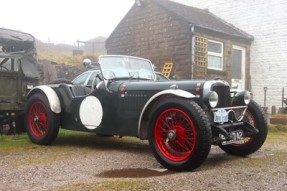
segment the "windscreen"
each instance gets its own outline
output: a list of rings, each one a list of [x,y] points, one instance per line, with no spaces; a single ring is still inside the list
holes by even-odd
[[[152,64],[149,60],[144,59],[135,57],[127,56],[114,56],[108,55],[106,56],[101,56],[99,59],[101,70],[105,79],[138,79],[151,80],[155,80],[155,76]]]

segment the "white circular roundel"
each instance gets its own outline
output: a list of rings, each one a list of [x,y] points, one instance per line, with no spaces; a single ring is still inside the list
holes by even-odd
[[[80,106],[79,114],[81,121],[86,128],[91,129],[96,129],[100,124],[102,120],[103,115],[103,111],[102,106],[100,102],[96,97],[92,96],[87,96],[82,102]]]

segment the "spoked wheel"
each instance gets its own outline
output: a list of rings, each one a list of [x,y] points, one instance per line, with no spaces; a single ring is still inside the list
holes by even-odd
[[[28,112],[28,116],[29,126],[33,135],[37,138],[41,138],[45,136],[47,134],[48,128],[48,112],[45,106],[42,102],[38,101],[37,101],[33,103],[32,104]]]
[[[199,166],[206,158],[210,150],[211,144],[211,132],[209,124],[206,119],[206,116],[200,107],[195,102],[191,102],[180,98],[168,98],[157,105],[152,115],[153,115],[149,129],[149,140],[153,153],[156,158],[162,165],[170,170],[181,171],[186,171],[191,170]]]
[[[253,153],[257,151],[264,143],[266,139],[268,131],[268,128],[266,120],[265,115],[262,109],[256,102],[252,100],[249,104],[243,120],[249,123],[256,128],[259,132],[259,133],[248,137],[235,143],[228,145],[219,145],[220,148],[226,152],[233,155],[241,156],[245,156]]]
[[[49,103],[47,99],[44,95],[40,94],[36,94],[29,98],[26,108],[25,117],[25,122],[26,130],[32,142],[43,145],[51,144],[53,142],[57,135],[59,130],[59,115],[54,113],[51,111]]]
[[[193,122],[189,116],[184,111],[174,108],[164,110],[156,120],[155,129],[154,128],[155,134],[155,142],[158,148],[163,155],[168,159],[172,161],[178,162],[187,159],[192,153],[194,149],[196,141],[196,129]]]

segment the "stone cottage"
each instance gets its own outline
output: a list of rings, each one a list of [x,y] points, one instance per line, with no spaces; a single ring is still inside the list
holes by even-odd
[[[144,57],[150,59],[155,65],[160,72],[165,63],[169,62],[173,63],[172,74],[177,79],[210,79],[219,78],[229,81],[234,87],[250,89],[250,46],[253,40],[252,36],[228,23],[207,10],[200,9],[167,0],[136,0],[133,6],[114,30],[106,41],[107,54],[123,54]]]

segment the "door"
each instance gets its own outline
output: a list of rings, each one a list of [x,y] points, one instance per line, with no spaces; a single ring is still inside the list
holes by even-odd
[[[241,89],[241,90],[245,89],[245,51],[246,53],[245,48],[238,46],[232,46],[232,59],[231,63],[232,75],[232,82],[231,87],[234,89]]]

